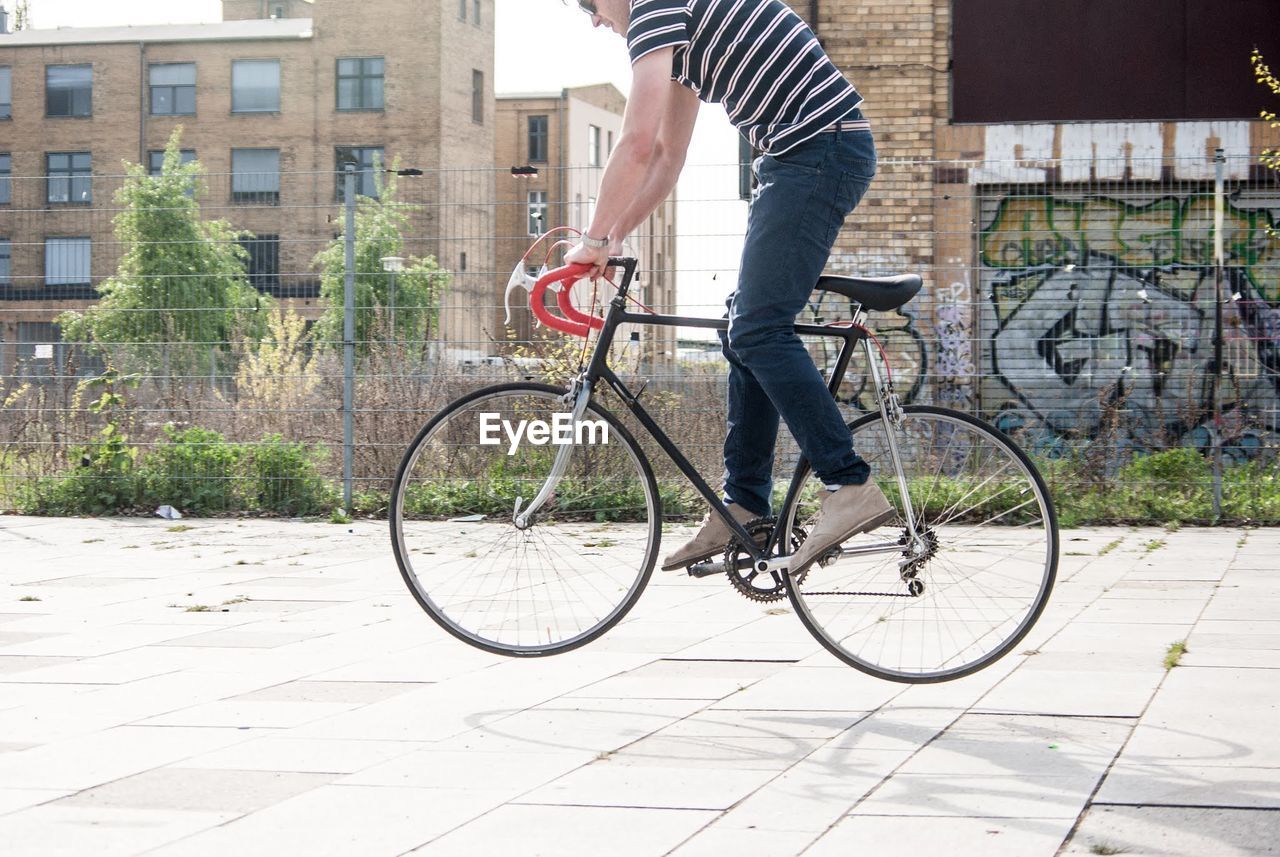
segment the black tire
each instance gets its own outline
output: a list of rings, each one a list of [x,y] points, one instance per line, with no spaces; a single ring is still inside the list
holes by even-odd
[[[868,674],[899,682],[928,684],[967,676],[999,660],[1023,639],[1042,613],[1055,581],[1059,547],[1057,520],[1048,489],[1033,463],[1009,437],[981,420],[952,409],[914,405],[903,408],[902,428],[896,434],[919,531],[927,534],[928,552],[904,569],[907,536],[899,489],[879,412],[866,415],[849,423],[855,449],[871,464],[873,477],[900,513],[894,521],[845,543],[846,549],[901,541],[902,551],[860,554],[848,550],[825,566],[816,563],[799,576],[788,575],[788,594],[802,623],[834,656]],[[806,530],[816,512],[820,489],[806,462],[800,462],[793,485],[794,500],[779,516],[782,527]]]
[[[481,443],[480,427],[532,418],[553,424],[555,415],[570,412],[563,388],[529,382],[490,386],[456,400],[430,419],[409,446],[394,481],[389,514],[393,548],[403,579],[422,608],[447,631],[475,647],[498,654],[525,657],[566,653],[599,637],[626,615],[642,593],[658,555],[662,519],[660,498],[650,464],[631,434],[611,413],[592,401],[583,419],[598,421],[592,443],[577,444],[554,496],[535,514],[532,525],[520,530],[513,521],[517,496],[527,508],[550,472],[557,445],[524,442],[515,446],[500,432],[500,444]]]

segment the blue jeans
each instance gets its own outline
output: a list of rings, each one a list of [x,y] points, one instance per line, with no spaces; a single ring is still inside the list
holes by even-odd
[[[823,133],[778,157],[764,155],[754,164],[758,183],[751,202],[738,287],[727,300],[729,329],[720,335],[724,355],[730,363],[728,390],[728,432],[724,447],[726,498],[759,515],[770,514],[774,451],[781,416],[819,478],[826,484],[863,484],[870,476],[870,467],[853,451],[850,433],[823,378],[793,328],[829,258],[830,251],[846,216],[857,206],[875,174],[876,157],[872,134],[867,131]]]

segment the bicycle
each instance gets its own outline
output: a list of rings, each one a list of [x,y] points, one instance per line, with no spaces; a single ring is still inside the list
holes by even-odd
[[[599,335],[588,362],[566,387],[518,382],[490,386],[461,397],[430,418],[408,448],[396,475],[391,500],[390,527],[396,559],[405,582],[423,609],[450,634],[485,651],[514,656],[544,656],[568,651],[596,639],[618,623],[637,602],[660,554],[664,504],[677,496],[671,484],[660,485],[636,436],[594,396],[602,379],[733,534],[722,557],[687,569],[694,578],[724,573],[739,592],[759,602],[788,598],[804,626],[835,657],[873,676],[908,683],[937,682],[967,676],[1006,655],[1029,631],[1044,609],[1055,579],[1059,546],[1056,516],[1045,483],[1033,464],[1007,435],[971,415],[935,406],[899,404],[888,363],[882,380],[867,313],[892,311],[908,303],[922,287],[920,277],[858,278],[823,276],[814,287],[851,300],[852,318],[827,324],[796,323],[798,334],[843,339],[827,384],[833,396],[858,346],[863,348],[878,408],[849,422],[854,445],[899,513],[897,520],[832,549],[800,576],[787,572],[788,558],[804,540],[823,488],[803,458],[797,463],[776,516],[740,524],[644,407],[608,364],[609,347],[622,324],[726,329],[727,320],[630,312],[627,306],[636,260],[618,257],[609,263],[625,272],[603,317],[574,308],[567,287],[586,273],[579,265],[546,272],[531,289],[530,306],[543,325],[577,336]],[[559,318],[543,304],[547,289],[558,291]]]

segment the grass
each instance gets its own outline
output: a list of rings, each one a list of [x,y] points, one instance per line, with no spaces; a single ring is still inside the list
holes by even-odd
[[[1098,556],[1104,556],[1116,549],[1122,544],[1123,539],[1115,539],[1103,547],[1098,552]]]
[[[175,533],[180,533],[189,531],[193,529],[190,525],[180,524],[166,528],[166,532]]]
[[[1165,546],[1166,542],[1162,539],[1153,539],[1143,544],[1144,551],[1144,555],[1152,553]]]
[[[1169,646],[1163,661],[1164,666],[1166,670],[1170,670],[1180,665],[1180,661],[1182,657],[1188,650],[1186,645],[1186,641],[1178,641],[1173,643]]]
[[[1090,848],[1090,853],[1097,855],[1118,855],[1128,852],[1125,848],[1114,846],[1104,843],[1095,843]]]
[[[192,613],[207,612],[211,612],[215,609],[208,605],[193,605],[186,608],[184,612]]]
[[[27,595],[19,598],[18,601],[23,602],[39,602],[43,600],[37,596]]]
[[[353,518],[343,509],[339,507],[335,507],[331,512],[328,518],[328,522],[332,524],[349,524],[353,522]]]

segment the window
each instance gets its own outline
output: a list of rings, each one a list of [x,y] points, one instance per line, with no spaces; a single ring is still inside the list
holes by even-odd
[[[528,232],[530,236],[539,236],[547,229],[547,191],[531,191],[527,193],[528,205]]]
[[[45,285],[88,285],[91,281],[90,271],[91,253],[90,239],[86,237],[76,238],[46,238],[45,243]]]
[[[92,65],[46,65],[46,114],[50,117],[87,117],[92,115]]]
[[[356,168],[355,182],[357,195],[377,198],[378,194],[375,176],[377,170],[382,169],[384,148],[380,147],[337,147],[336,153],[337,191],[336,198],[340,201],[344,201],[345,171],[347,164],[353,164]]]
[[[483,71],[477,70],[473,70],[473,122],[483,124],[484,118],[484,75]]]
[[[18,340],[17,354],[20,374],[27,377],[49,377],[61,373],[61,368],[64,362],[65,348],[61,342],[60,328],[57,324],[49,322],[17,322]]]
[[[280,186],[280,153],[278,149],[232,149],[232,202],[278,205]]]
[[[466,21],[468,8],[468,0],[459,0],[458,13],[458,19],[461,21]]]
[[[337,110],[381,110],[384,106],[384,59],[380,57],[370,58],[340,58],[337,62]]]
[[[1234,0],[1228,4],[1190,0],[1136,0],[1098,5],[1073,2],[1024,3],[1019,0],[951,3],[953,55],[951,67],[952,121],[977,123],[1143,121],[1256,119],[1264,96],[1246,62],[1254,45],[1261,47],[1275,69],[1277,53],[1266,45],[1280,45],[1280,17],[1275,0]],[[1025,68],[1035,73],[1010,72]]]
[[[262,234],[240,240],[240,244],[248,253],[246,269],[250,284],[262,292],[269,292],[279,288],[279,235]]]
[[[152,176],[158,176],[162,174],[165,152],[162,150],[152,150],[148,152],[148,174]],[[195,149],[182,149],[180,152],[180,164],[185,165],[194,162],[197,158]]]
[[[0,286],[9,286],[12,282],[11,257],[11,243],[9,239],[5,238],[0,238]]]
[[[6,119],[11,117],[11,68],[6,66],[0,66],[0,119]]]
[[[548,115],[538,115],[528,117],[528,157],[530,162],[545,162],[548,158]]]
[[[277,5],[273,7],[272,17],[276,19],[280,19],[285,18],[285,7],[281,5]]]
[[[481,5],[481,0],[473,0],[473,24],[478,25],[482,24]]]
[[[195,102],[196,67],[194,63],[167,63],[165,64],[153,64],[149,67],[150,89],[150,109],[152,115],[194,115],[196,111]]]
[[[12,202],[11,176],[11,154],[4,153],[0,155],[0,204],[8,204]]]
[[[601,127],[589,124],[588,147],[588,165],[594,167],[598,167],[602,165],[601,150]]]
[[[47,202],[54,203],[88,204],[92,202],[91,181],[91,154],[86,152],[75,153],[50,153],[46,154],[47,172]]]
[[[612,154],[614,143],[614,133],[611,129],[607,134],[607,139],[606,158]]]
[[[280,112],[280,60],[241,60],[232,62],[232,113],[267,112]]]

